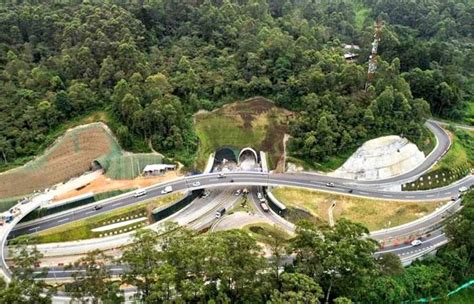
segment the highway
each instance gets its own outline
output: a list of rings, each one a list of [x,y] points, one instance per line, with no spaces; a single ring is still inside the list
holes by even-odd
[[[436,138],[438,144],[421,165],[404,174],[387,179],[374,181],[360,181],[331,177],[325,175],[300,173],[296,174],[268,174],[251,172],[247,173],[238,173],[226,174],[227,178],[220,179],[216,174],[206,174],[193,176],[149,188],[147,197],[136,198],[131,194],[103,204],[103,208],[97,211],[90,207],[76,208],[65,213],[61,213],[29,224],[21,224],[14,228],[9,237],[10,238],[55,227],[59,224],[75,221],[140,202],[151,197],[157,197],[161,195],[161,191],[166,185],[171,185],[175,191],[198,189],[192,187],[192,183],[198,181],[202,184],[197,188],[229,186],[234,185],[230,182],[241,185],[274,186],[285,186],[305,188],[348,194],[348,190],[352,190],[351,195],[389,200],[405,200],[409,201],[424,200],[435,200],[446,199],[457,194],[457,188],[464,185],[472,185],[473,181],[467,180],[457,186],[431,191],[407,192],[388,192],[375,189],[374,185],[389,184],[397,182],[401,183],[408,179],[414,179],[428,170],[441,157],[447,152],[451,143],[448,134],[434,121],[427,121],[425,125],[432,131]],[[334,187],[329,189],[325,184],[329,182],[334,183]]]
[[[162,196],[161,191],[166,185],[171,185],[175,191],[181,191],[194,190],[200,188],[210,188],[246,186],[252,185],[257,186],[282,186],[295,187],[370,198],[395,201],[427,201],[448,200],[453,196],[457,196],[459,187],[464,186],[468,187],[474,184],[474,177],[470,176],[457,183],[441,188],[424,191],[403,192],[378,190],[366,185],[360,185],[351,181],[349,185],[337,179],[327,177],[324,179],[304,174],[273,174],[252,172],[228,173],[222,178],[216,173],[191,176],[156,186],[148,190],[148,195],[136,198],[132,193],[102,204],[103,208],[98,210],[92,209],[95,204],[77,208],[35,221],[23,223],[13,228],[9,238],[36,232],[55,227],[62,224],[93,216],[119,208],[154,198]],[[199,187],[192,187],[191,184],[197,181],[201,182]],[[334,187],[325,186],[327,181],[334,182]],[[347,192],[352,189],[352,193]]]
[[[95,211],[91,206],[80,207],[37,220],[20,224],[13,228],[9,237],[41,231],[66,223],[89,217],[143,201],[161,196],[161,190],[168,186],[173,186],[173,192],[184,191],[206,188],[216,188],[227,189],[231,187],[252,186],[280,186],[295,187],[385,200],[426,201],[447,200],[458,194],[458,189],[463,186],[471,187],[474,183],[474,176],[469,176],[447,187],[425,191],[404,192],[380,190],[379,185],[401,183],[414,179],[425,172],[435,164],[438,159],[444,155],[449,148],[451,143],[449,137],[443,129],[435,121],[427,121],[426,124],[436,137],[437,145],[423,163],[409,172],[388,179],[372,181],[362,181],[331,177],[325,175],[300,173],[296,174],[275,174],[252,172],[229,172],[222,178],[216,173],[196,175],[177,179],[172,181],[147,188],[148,193],[145,197],[134,198],[133,193],[125,194],[101,204],[103,208]],[[188,222],[194,229],[201,229],[213,221],[215,212],[222,204],[209,205],[204,208],[203,203],[194,202],[183,211],[182,216],[194,214],[194,221]],[[379,253],[394,252],[401,256],[431,248],[435,244],[446,241],[444,234],[440,230],[431,234],[423,243],[415,249],[410,245],[406,246],[386,247]],[[270,213],[262,214],[273,222],[291,229],[292,225],[281,218]],[[226,206],[231,207],[237,200],[226,200]],[[191,185],[196,182],[201,183],[197,188]],[[327,187],[327,182],[332,182],[335,186]],[[203,222],[195,220],[201,217]],[[5,231],[11,230],[11,225]],[[0,250],[3,260],[3,250]],[[408,229],[419,229],[412,227]],[[4,265],[0,265],[5,269]]]

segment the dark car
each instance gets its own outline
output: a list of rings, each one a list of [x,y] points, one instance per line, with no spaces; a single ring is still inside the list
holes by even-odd
[[[94,208],[94,210],[99,210],[103,208],[103,206],[101,205],[95,205]]]

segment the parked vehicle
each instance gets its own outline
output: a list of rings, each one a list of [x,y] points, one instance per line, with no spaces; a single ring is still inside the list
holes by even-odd
[[[216,211],[215,217],[218,218],[220,218],[225,214],[226,210],[225,208],[220,208],[220,209]]]
[[[139,189],[135,191],[134,196],[135,197],[139,197],[147,194],[147,191],[144,189]]]
[[[169,193],[173,191],[172,186],[166,186],[161,192],[161,194],[165,194]]]

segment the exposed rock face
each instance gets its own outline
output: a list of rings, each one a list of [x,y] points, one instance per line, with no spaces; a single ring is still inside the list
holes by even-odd
[[[410,142],[405,138],[393,135],[377,138],[366,142],[339,168],[335,171],[327,174],[331,176],[362,180],[372,180],[388,178],[405,173],[415,168],[423,162],[425,158],[424,153],[419,150],[416,145]]]

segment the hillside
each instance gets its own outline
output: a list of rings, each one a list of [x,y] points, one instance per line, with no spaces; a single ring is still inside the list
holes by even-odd
[[[288,129],[288,119],[292,114],[291,112],[275,106],[271,101],[261,97],[256,97],[240,102],[231,103],[211,112],[199,113],[194,116],[195,131],[199,139],[199,144],[197,160],[197,164],[198,168],[203,168],[210,153],[214,152],[218,147],[228,146],[239,149],[246,147],[251,147],[259,151],[264,151],[268,154],[270,167],[275,168],[279,162],[283,155],[283,138]]]
[[[132,179],[138,176],[147,164],[161,163],[163,159],[162,155],[152,154],[124,154],[114,136],[104,123],[91,123],[68,130],[64,135],[60,137],[40,156],[20,167],[0,173],[0,198],[6,198],[29,194],[36,190],[42,190],[81,174],[95,168],[102,167],[108,177],[116,179]]]

